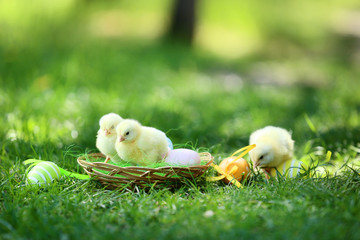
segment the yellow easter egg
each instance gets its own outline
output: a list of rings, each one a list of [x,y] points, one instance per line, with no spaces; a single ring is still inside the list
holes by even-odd
[[[250,167],[248,163],[245,159],[241,158],[236,160],[235,161],[236,157],[231,157],[224,159],[220,164],[219,166],[225,173],[229,174],[237,180],[240,181],[244,179],[249,175],[250,171]],[[226,183],[229,183],[229,180],[226,178],[221,179]],[[238,168],[234,171],[233,169],[235,165]]]

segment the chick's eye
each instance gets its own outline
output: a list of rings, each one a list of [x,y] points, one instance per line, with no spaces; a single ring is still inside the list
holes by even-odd
[[[125,136],[126,134],[126,136],[129,135],[129,132],[126,132]]]
[[[111,129],[114,129],[114,126],[111,126]]]
[[[261,160],[265,157],[263,156],[264,155],[260,156],[259,160]]]

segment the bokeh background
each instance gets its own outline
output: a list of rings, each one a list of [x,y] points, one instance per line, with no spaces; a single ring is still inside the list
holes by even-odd
[[[205,1],[183,1],[185,8],[181,10],[179,23],[174,23],[176,1],[168,0],[144,1],[116,0],[108,1],[84,0],[36,0],[26,3],[20,0],[0,0],[0,85],[1,139],[8,144],[23,144],[34,148],[33,152],[17,150],[16,156],[20,159],[41,155],[43,146],[50,146],[61,151],[76,147],[79,152],[95,151],[95,139],[99,118],[105,113],[116,112],[124,117],[137,119],[145,125],[153,126],[165,131],[175,144],[187,144],[194,148],[208,148],[214,154],[228,153],[247,144],[251,132],[266,125],[277,125],[291,130],[297,145],[296,153],[299,158],[306,153],[321,148],[341,153],[357,148],[360,141],[360,93],[359,89],[360,55],[360,4],[358,0],[278,1],[251,0]],[[51,158],[56,162],[58,158],[55,153]]]
[[[239,239],[311,239],[360,239],[359,165],[360,155],[360,0],[290,0],[286,1],[246,0],[178,0],[106,0],[0,0],[0,239]],[[44,188],[26,186],[26,167],[23,161],[30,158],[52,161],[60,167],[72,172],[85,173],[76,160],[79,155],[96,151],[95,142],[100,116],[113,111],[126,118],[135,118],[145,125],[155,127],[165,132],[176,146],[211,152],[217,163],[238,149],[247,145],[250,134],[256,129],[269,125],[276,125],[290,130],[295,141],[295,159],[324,162],[327,151],[332,151],[331,161],[338,167],[350,162],[339,175],[321,178],[289,179],[279,178],[267,181],[263,175],[254,173],[243,189],[216,182],[208,182],[202,177],[194,181],[182,181],[180,189],[172,190],[156,184],[148,191],[139,189],[112,191],[104,189],[99,182],[64,178]],[[216,176],[214,169],[209,169],[204,176]],[[179,1],[185,6],[175,7]]]

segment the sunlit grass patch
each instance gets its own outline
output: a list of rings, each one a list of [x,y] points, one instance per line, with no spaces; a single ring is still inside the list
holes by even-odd
[[[161,34],[162,28],[152,29],[149,25],[165,26],[161,19],[166,16],[170,1],[147,3],[140,1],[101,2],[87,1],[75,6],[73,1],[56,2],[51,6],[43,5],[19,6],[20,1],[1,1],[0,34],[11,33],[0,40],[0,239],[59,239],[204,239],[332,239],[337,238],[358,239],[360,235],[359,171],[360,155],[360,100],[358,76],[359,72],[355,61],[339,59],[332,50],[336,45],[325,45],[320,50],[317,44],[334,38],[321,39],[325,29],[316,29],[329,23],[325,21],[334,12],[326,12],[326,7],[316,14],[316,7],[327,3],[287,3],[283,5],[261,2],[237,2],[237,7],[247,4],[249,8],[243,8],[239,18],[237,9],[229,3],[224,4],[213,1],[204,9],[227,9],[226,16],[220,11],[212,14],[200,13],[207,19],[200,37],[205,44],[207,34],[214,37],[208,44],[216,47],[222,57],[207,51],[205,46],[197,45],[191,50],[186,47],[159,42],[156,35]],[[276,125],[290,130],[295,141],[295,159],[342,168],[323,178],[286,178],[282,176],[267,180],[262,173],[252,169],[251,175],[241,188],[221,182],[208,182],[205,177],[218,175],[212,167],[196,180],[182,181],[176,189],[165,187],[144,189],[140,188],[108,190],[97,181],[65,177],[44,188],[36,188],[26,185],[24,160],[34,158],[53,162],[69,171],[84,174],[84,169],[75,161],[79,156],[96,152],[95,142],[100,116],[110,112],[115,112],[126,118],[135,118],[146,126],[153,126],[165,132],[177,149],[182,147],[212,154],[216,164],[236,150],[248,144],[251,132],[266,125]],[[125,29],[121,36],[102,36],[87,32],[89,24],[115,22],[110,28],[125,27],[134,20],[137,29]],[[241,36],[250,44],[231,50]],[[241,52],[248,56],[230,61],[227,55],[235,56]],[[330,3],[332,9],[337,5],[356,4],[350,1]],[[224,36],[236,36],[219,46]],[[287,7],[302,5],[294,14]],[[333,152],[330,161],[326,160],[327,151]],[[38,19],[32,17],[34,13],[45,16]],[[272,18],[272,9],[281,13]],[[43,11],[48,7],[60,12]],[[265,26],[269,26],[267,33],[260,31]],[[237,30],[238,22],[246,28]],[[228,25],[224,35],[221,26]],[[308,24],[319,18],[318,24]],[[143,3],[149,10],[141,9]],[[251,9],[260,15],[252,15]],[[50,17],[54,22],[46,24]],[[261,11],[268,11],[263,17]]]

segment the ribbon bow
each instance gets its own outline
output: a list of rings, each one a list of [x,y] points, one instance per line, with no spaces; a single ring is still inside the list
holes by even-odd
[[[238,170],[238,167],[234,165],[228,173],[226,172],[217,165],[213,163],[210,165],[221,175],[214,177],[207,177],[206,180],[209,181],[217,181],[226,178],[230,182],[234,184],[239,188],[243,188],[243,185],[235,178],[231,175],[234,173]],[[234,152],[230,157],[234,157],[236,154],[240,154],[237,156],[232,160],[227,164],[229,164],[241,158],[254,148],[255,148],[256,145],[254,144],[247,146],[240,149]]]

